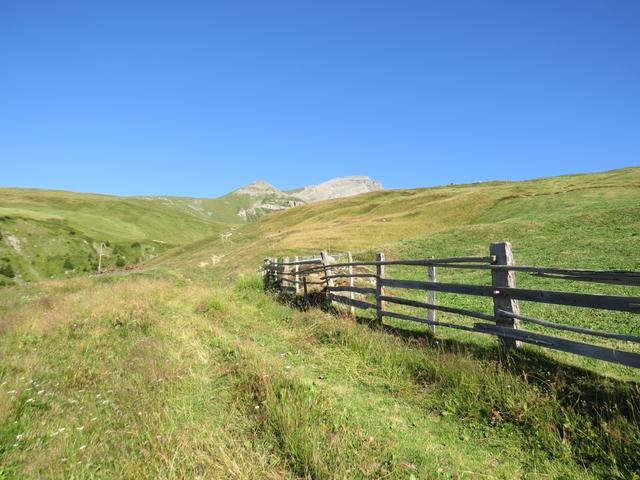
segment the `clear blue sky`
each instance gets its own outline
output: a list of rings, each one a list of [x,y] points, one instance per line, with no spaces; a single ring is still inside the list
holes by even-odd
[[[0,3],[0,185],[42,187],[121,194],[175,194],[214,197],[259,177],[286,189],[342,175],[367,174],[390,188],[420,186],[503,178],[514,179],[607,169],[640,164],[640,1],[564,1],[301,1],[55,1],[5,0]]]

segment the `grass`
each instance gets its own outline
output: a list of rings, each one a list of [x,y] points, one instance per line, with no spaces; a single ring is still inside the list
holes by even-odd
[[[221,257],[220,263],[211,267],[217,275],[231,275],[238,264],[246,271],[256,267],[265,255],[278,256],[316,253],[321,250],[364,253],[383,248],[388,255],[485,254],[491,241],[507,239],[514,243],[517,262],[535,261],[588,267],[595,264],[616,267],[630,266],[640,269],[640,260],[633,254],[640,245],[637,217],[637,206],[640,200],[640,167],[593,174],[571,175],[518,182],[490,182],[419,189],[382,191],[308,205],[268,215],[235,231],[230,240],[213,237],[169,251],[152,262],[178,268],[194,268],[214,255]]]
[[[97,271],[99,244],[107,243],[102,265],[108,267],[143,263],[171,247],[227,231],[233,218],[215,200],[161,197],[123,197],[44,190],[0,188],[0,260],[12,264],[15,276],[0,275],[0,285],[46,278],[71,276]],[[235,223],[240,223],[237,215]]]
[[[315,309],[301,311],[263,292],[259,277],[244,277],[231,286],[213,287],[184,277],[131,274],[114,277],[45,282],[3,290],[0,347],[0,470],[6,478],[480,478],[628,478],[640,470],[638,460],[639,385],[559,366],[529,352],[512,357],[490,348],[384,330]]]
[[[637,205],[640,200],[640,168],[618,171],[517,182],[496,182],[403,191],[378,192],[275,213],[234,229],[231,239],[205,235],[211,224],[193,229],[193,243],[182,238],[145,256],[145,269],[96,277],[81,277],[15,284],[0,289],[0,478],[407,478],[640,478],[640,388],[636,370],[530,346],[512,354],[498,349],[494,338],[439,329],[433,338],[420,325],[390,320],[383,326],[316,308],[305,308],[265,292],[256,272],[264,256],[313,252],[320,249],[353,250],[359,258],[372,258],[382,248],[390,258],[486,254],[489,241],[512,240],[517,263],[639,270]],[[91,243],[94,234],[31,205],[27,213],[8,215],[0,226],[4,235],[16,221],[36,239],[58,236],[67,243],[71,263],[81,263],[83,239]],[[631,315],[522,303],[523,313],[571,324],[640,334],[637,319]],[[638,295],[637,289],[544,279],[518,273],[518,286]],[[492,307],[487,299],[438,294],[439,303],[486,311]],[[439,280],[486,284],[488,273],[438,269]],[[423,268],[393,267],[386,272],[392,277],[425,279]],[[123,236],[109,247],[145,250],[146,242]],[[23,260],[28,263],[37,252],[25,238]],[[175,199],[173,209],[180,216],[190,202]],[[465,322],[453,316],[437,314],[444,321]],[[629,345],[613,341],[606,344],[629,349]],[[65,233],[38,228],[66,228]],[[15,262],[22,276],[27,267]],[[419,293],[401,292],[420,300]],[[5,235],[0,245],[10,247]]]

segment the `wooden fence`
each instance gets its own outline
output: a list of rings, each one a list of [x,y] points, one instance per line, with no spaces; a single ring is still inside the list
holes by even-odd
[[[639,336],[586,328],[534,318],[520,313],[519,301],[525,301],[635,313],[640,313],[640,297],[516,288],[515,272],[525,272],[549,278],[632,286],[640,286],[640,272],[592,270],[515,265],[511,244],[507,242],[491,243],[488,256],[435,258],[404,260],[385,260],[384,253],[378,253],[375,261],[354,261],[349,252],[344,261],[338,261],[324,251],[318,257],[266,258],[264,265],[265,283],[278,290],[306,296],[313,290],[322,294],[330,301],[349,306],[353,315],[356,309],[375,309],[377,321],[382,322],[387,317],[426,324],[434,334],[436,326],[486,334],[496,336],[505,347],[516,348],[523,342],[633,367],[640,368],[640,354],[600,345],[524,330],[522,324],[533,324],[556,330],[621,341],[640,343]],[[493,315],[439,304],[436,300],[436,291],[493,298]],[[484,270],[491,271],[491,286],[437,282],[435,268]],[[394,265],[427,267],[426,281],[396,279],[385,277],[385,267]],[[428,291],[426,302],[389,295],[384,291],[388,288]],[[436,320],[436,312],[444,312],[469,317],[481,321],[470,326]],[[425,318],[387,310],[388,303],[419,308],[427,310]],[[356,286],[355,280],[368,282],[366,286]],[[348,284],[336,285],[337,280]],[[372,296],[376,302],[368,301]],[[339,295],[346,292],[349,296]]]

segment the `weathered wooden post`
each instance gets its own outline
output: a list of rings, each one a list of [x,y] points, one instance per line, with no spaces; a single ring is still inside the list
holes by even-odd
[[[331,276],[332,272],[330,266],[330,262],[328,252],[325,250],[321,252],[321,259],[323,266],[326,286],[330,288],[334,286],[333,278],[326,278]]]
[[[331,270],[329,266],[329,256],[327,251],[323,250],[321,253],[321,261],[323,265],[323,269],[324,273],[326,286],[327,290],[327,298],[330,298],[330,290],[334,285],[333,279],[329,278],[331,274]],[[333,303],[331,300],[331,304]]]
[[[274,257],[273,260],[273,284],[275,289],[279,289],[280,287],[280,281],[281,279],[279,275],[279,268],[278,257]]]
[[[515,329],[519,328],[519,321],[515,319],[506,317],[500,314],[500,310],[517,314],[520,313],[519,305],[517,300],[513,299],[500,288],[504,287],[513,288],[516,286],[515,277],[515,272],[507,270],[492,270],[493,301],[494,305],[494,314],[496,318],[496,323],[498,326]],[[490,255],[495,256],[494,265],[498,265],[511,266],[515,265],[511,242],[499,242],[490,244]],[[502,344],[507,347],[513,348],[517,348],[521,345],[519,341],[512,339],[500,337]]]
[[[349,284],[352,289],[355,284],[353,274],[353,270],[352,261],[353,263],[352,253],[347,251],[347,257],[349,265],[348,267],[349,279]],[[355,307],[351,303],[350,310],[351,316],[355,316]],[[349,295],[350,300],[354,301],[354,292],[350,290]]]
[[[427,269],[428,271],[428,281],[432,283],[436,283],[436,269],[435,265],[429,265]],[[437,300],[436,297],[436,290],[429,290],[427,302],[430,304],[435,305]],[[427,320],[432,322],[436,322],[436,310],[432,309],[427,309]],[[429,325],[428,329],[431,334],[435,334],[435,325]],[[431,259],[435,258],[434,256],[430,256]]]
[[[383,316],[384,302],[380,299],[384,294],[384,289],[381,284],[381,280],[383,280],[385,275],[385,266],[380,263],[376,263],[376,305],[377,321],[382,324],[383,320]],[[385,257],[383,252],[379,252],[376,257],[376,262],[384,262]]]
[[[308,300],[308,296],[307,277],[305,276],[303,276],[303,281],[302,279],[303,285],[303,292],[305,304]]]
[[[266,256],[263,261],[263,285],[265,289],[268,289],[270,284],[270,259]]]
[[[299,293],[300,289],[299,283],[300,284],[299,266],[298,261],[299,263],[299,256],[295,256],[294,259],[296,260],[294,260],[296,264],[294,267],[295,273],[295,291],[296,297]]]
[[[282,277],[283,277],[282,283],[284,288],[289,288],[290,286],[290,276],[289,278],[290,271],[289,260],[290,260],[288,256],[283,257],[283,273]]]

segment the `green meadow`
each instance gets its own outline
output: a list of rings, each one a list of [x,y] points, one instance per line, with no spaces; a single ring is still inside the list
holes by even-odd
[[[234,205],[221,209],[184,199],[126,198],[6,188],[0,191],[0,278],[5,284],[0,290],[0,479],[45,478],[101,479],[114,478],[306,478],[481,479],[485,478],[640,479],[640,371],[528,345],[513,353],[499,348],[496,338],[438,328],[434,337],[422,325],[390,320],[378,326],[366,311],[354,319],[341,310],[308,305],[264,290],[259,269],[265,256],[352,251],[356,258],[371,259],[378,250],[393,258],[488,254],[489,242],[510,240],[518,264],[640,270],[640,168],[513,182],[496,182],[377,192],[275,212],[244,224],[235,219]],[[521,302],[524,314],[569,324],[640,335],[640,321],[635,315]],[[517,273],[518,286],[640,296],[640,288],[572,282]],[[490,280],[487,272],[438,269],[438,280],[482,284]],[[490,300],[439,293],[438,303],[490,312]],[[97,242],[109,243],[111,273],[92,277]],[[426,279],[425,268],[397,267],[386,271],[391,277]],[[619,341],[602,342],[639,353],[639,346]],[[442,321],[473,324],[453,315],[437,313]],[[401,294],[424,301],[419,292]],[[116,267],[117,258],[126,258],[125,267]]]

